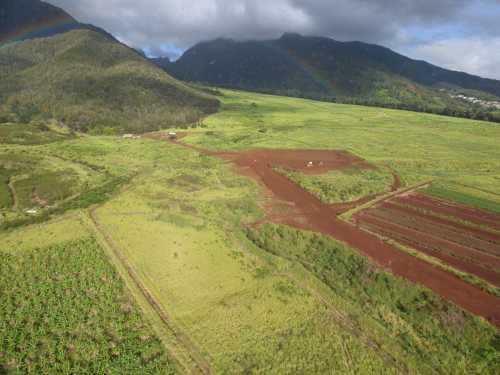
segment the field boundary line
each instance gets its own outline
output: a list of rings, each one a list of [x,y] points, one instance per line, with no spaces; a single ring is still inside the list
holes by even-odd
[[[489,282],[475,275],[458,269],[431,255],[426,254],[413,248],[413,247],[402,244],[396,240],[393,239],[372,231],[366,228],[362,228],[362,230],[375,236],[387,243],[392,245],[398,249],[416,258],[426,262],[451,274],[465,282],[478,288],[496,297],[500,297],[500,288],[495,286]]]
[[[210,365],[202,355],[196,346],[187,335],[174,326],[172,320],[163,307],[150,290],[145,285],[133,267],[123,254],[116,243],[102,227],[99,223],[95,214],[96,207],[87,210],[88,218],[87,223],[92,226],[93,231],[99,235],[101,241],[112,255],[115,265],[121,268],[132,283],[136,290],[139,292],[153,312],[162,323],[165,329],[171,332],[178,344],[183,347],[186,351],[191,363],[194,364],[194,369],[187,365],[186,362],[179,359],[181,355],[170,345],[165,345],[168,351],[184,368],[190,374],[202,374],[209,375],[213,374]]]
[[[496,259],[500,258],[500,254],[496,253],[492,251],[485,250],[481,250],[461,243],[455,242],[443,236],[441,237],[436,234],[430,233],[425,232],[415,228],[404,225],[395,221],[391,221],[386,218],[377,216],[370,212],[362,214],[366,217],[378,220],[378,221],[395,226],[396,227],[405,229],[414,233],[424,234],[433,239],[438,239],[448,244],[453,244],[465,248],[473,254],[479,254],[491,257]],[[484,264],[475,263],[482,267],[488,269]],[[485,265],[490,267],[494,271],[496,267],[492,265]],[[467,257],[471,260],[475,260],[475,257]],[[445,250],[440,250],[444,253],[448,252]]]
[[[432,183],[433,180],[428,180],[411,186],[405,187],[378,197],[366,203],[356,207],[338,216],[341,219],[349,223],[350,223],[350,218],[355,214],[361,211],[369,208],[377,204],[398,196],[402,194],[410,193],[420,189]]]
[[[14,179],[11,175],[8,180],[8,185],[11,196],[13,201],[12,208],[13,211],[17,211],[18,209],[18,199],[14,185]]]

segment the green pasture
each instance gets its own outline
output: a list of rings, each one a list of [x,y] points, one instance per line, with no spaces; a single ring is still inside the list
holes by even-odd
[[[411,184],[426,180],[457,179],[469,179],[475,187],[500,192],[500,128],[497,124],[435,115],[370,107],[317,102],[308,100],[225,90],[220,98],[223,103],[222,110],[204,120],[204,126],[184,140],[214,150],[241,150],[251,148],[292,148],[337,149],[347,150],[378,166],[390,167],[400,174],[404,183]]]
[[[281,273],[265,254],[259,254],[244,236],[241,224],[254,222],[261,215],[254,201],[259,191],[253,182],[237,176],[220,160],[199,155],[178,146],[157,143],[164,151],[164,160],[151,173],[132,183],[132,187],[97,210],[96,217],[171,315],[177,327],[187,333],[199,351],[209,358],[216,373],[326,373],[333,367],[347,372],[351,368],[364,372],[382,373],[386,370],[382,358],[359,339],[351,335],[337,322],[328,318],[327,308],[314,297]]]

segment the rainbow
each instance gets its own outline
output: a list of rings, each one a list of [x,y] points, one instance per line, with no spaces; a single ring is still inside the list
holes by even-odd
[[[0,35],[0,46],[14,42],[32,38],[39,36],[47,36],[55,33],[56,31],[61,30],[69,29],[70,26],[78,24],[76,20],[66,14],[64,14],[59,16],[48,19],[46,19],[24,26],[6,34]]]
[[[302,71],[306,74],[309,79],[325,89],[328,92],[332,92],[333,88],[332,83],[327,79],[322,76],[319,71],[312,66],[301,59],[290,51],[284,48],[281,48],[274,46],[271,47],[277,49],[281,53],[286,55],[287,59],[294,62],[298,66],[300,67]]]

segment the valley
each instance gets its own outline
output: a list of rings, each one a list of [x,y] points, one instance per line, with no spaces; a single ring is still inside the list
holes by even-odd
[[[0,310],[0,329],[4,342],[0,364],[14,373],[64,372],[94,373],[100,371],[88,366],[90,360],[108,371],[134,372],[138,365],[145,373],[328,373],[333,367],[342,373],[457,373],[495,374],[498,369],[498,212],[499,156],[496,142],[500,128],[490,123],[376,108],[327,103],[221,89],[221,110],[188,128],[173,128],[130,140],[119,136],[88,135],[76,132],[67,136],[44,136],[35,144],[22,141],[9,133],[13,126],[0,124],[0,134],[4,134],[0,170],[22,192],[24,186],[49,202],[46,205],[32,195],[19,193],[20,201],[15,207],[6,190],[5,204],[1,209],[0,253],[4,259],[0,292],[9,297]],[[30,166],[38,159],[51,180],[64,187],[66,180],[73,190],[67,194],[44,193],[44,182]],[[57,310],[57,316],[71,316],[74,332],[57,322],[39,324],[28,314],[34,307],[41,310],[40,321]],[[44,306],[37,282],[47,262],[56,261],[42,292],[55,297]],[[428,236],[439,224],[448,247],[433,248],[434,241],[420,241],[421,235]],[[75,315],[60,296],[82,294]],[[26,266],[35,278],[24,277],[23,284],[7,276]],[[30,290],[20,303],[12,287]],[[35,326],[45,339],[32,336],[27,327]],[[39,210],[33,216],[25,212],[25,206]],[[175,132],[177,140],[172,141],[168,133]]]

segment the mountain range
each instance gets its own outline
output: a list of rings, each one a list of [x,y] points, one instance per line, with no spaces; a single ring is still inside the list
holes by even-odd
[[[198,88],[179,81],[197,82],[206,85],[331,101],[405,109],[496,121],[500,121],[500,82],[442,68],[406,57],[385,47],[359,42],[339,42],[329,38],[286,33],[280,39],[260,41],[237,41],[229,39],[218,39],[199,43],[189,49],[176,61],[164,58],[147,59],[145,55],[119,42],[110,34],[95,26],[81,23],[63,10],[39,0],[15,0],[0,3],[0,111],[0,120],[16,117],[54,117],[70,122],[78,129],[115,127],[124,120],[133,128],[152,128],[176,121],[188,123],[218,109],[218,100]]]
[[[475,76],[438,67],[423,61],[413,60],[384,47],[360,42],[340,42],[324,37],[311,37],[288,33],[276,40],[258,41],[237,41],[229,39],[218,39],[200,43],[187,50],[177,61],[171,62],[167,59],[153,59],[155,63],[178,79],[225,87],[277,94],[353,103],[377,105],[473,117],[494,111],[494,104],[500,98],[500,81]],[[458,94],[479,99],[476,103],[459,99]]]

